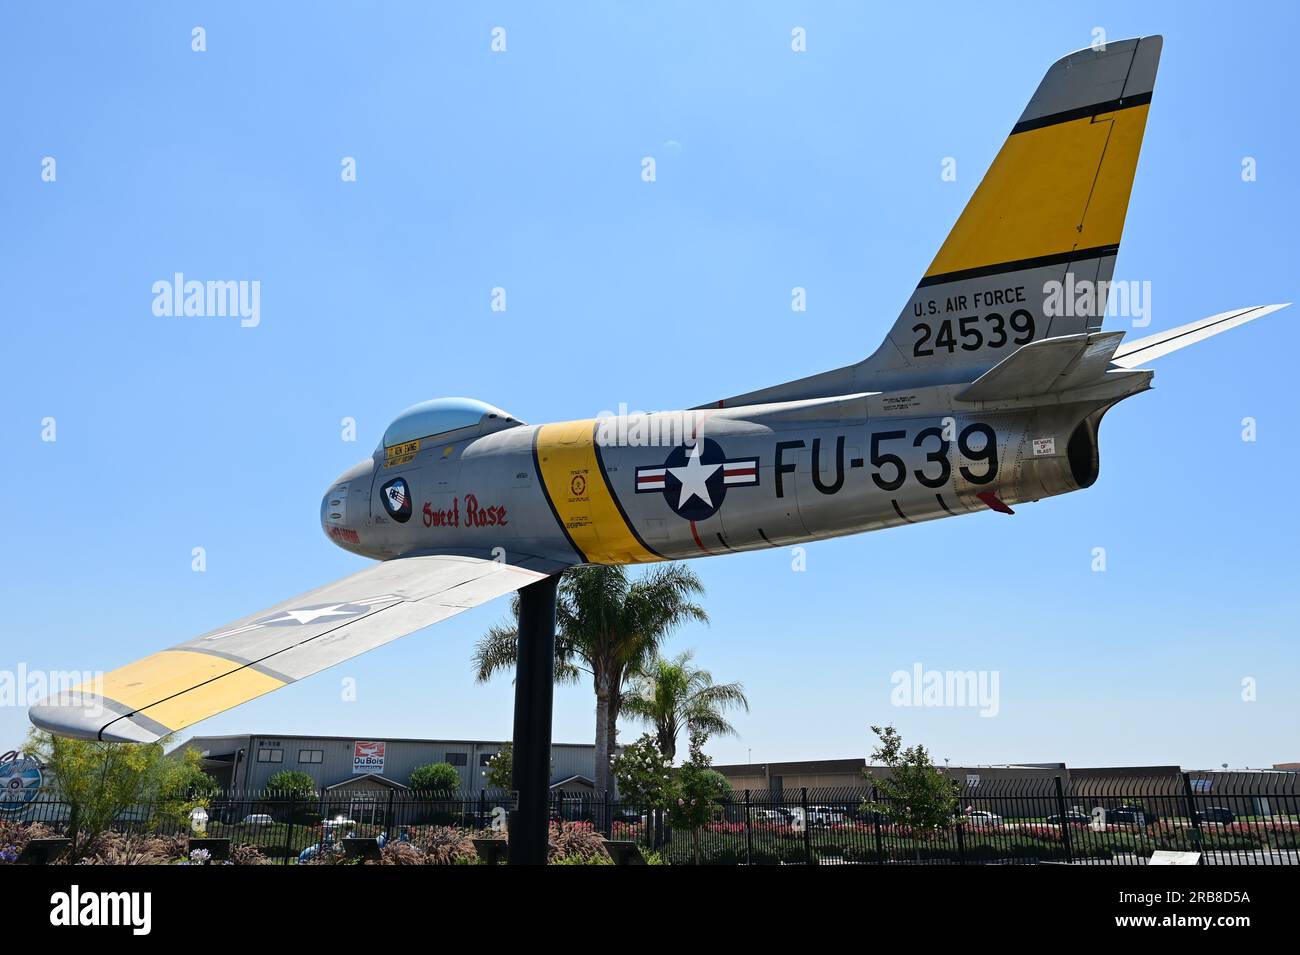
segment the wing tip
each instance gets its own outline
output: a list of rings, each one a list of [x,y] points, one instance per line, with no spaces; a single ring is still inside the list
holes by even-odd
[[[30,707],[28,711],[29,721],[36,727],[57,736],[105,742],[150,743],[158,741],[171,732],[164,727],[114,705],[111,700],[92,694],[69,692],[51,697]]]

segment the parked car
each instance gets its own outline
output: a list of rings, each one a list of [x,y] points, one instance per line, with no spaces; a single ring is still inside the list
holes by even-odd
[[[770,809],[757,809],[751,811],[751,823],[762,823],[772,825],[788,825],[790,820],[788,816],[779,811]]]
[[[272,815],[262,813],[248,814],[243,821],[246,825],[272,825],[274,822]]]
[[[1236,822],[1236,817],[1232,810],[1226,807],[1212,805],[1196,812],[1196,822],[1226,825]]]
[[[988,811],[968,809],[961,815],[961,821],[971,828],[995,828],[1002,827],[1004,822],[1001,816]]]
[[[1158,816],[1139,805],[1123,805],[1117,808],[1106,811],[1105,819],[1109,823],[1126,823],[1144,826],[1153,824],[1157,821]]]

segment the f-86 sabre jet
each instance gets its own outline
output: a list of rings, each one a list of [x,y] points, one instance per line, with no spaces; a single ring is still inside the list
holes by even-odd
[[[1069,54],[1051,67],[880,347],[855,364],[676,412],[531,425],[479,400],[441,399],[410,407],[390,424],[374,454],[333,481],[319,506],[324,532],[337,545],[379,564],[106,674],[103,678],[32,707],[32,722],[55,733],[104,740],[149,742],[450,616],[582,564],[636,564],[771,548],[1018,505],[1090,487],[1099,475],[1099,423],[1113,405],[1150,387],[1149,362],[1285,306],[1242,307],[1132,341],[1101,326],[1161,53],[1162,39],[1154,35]]]

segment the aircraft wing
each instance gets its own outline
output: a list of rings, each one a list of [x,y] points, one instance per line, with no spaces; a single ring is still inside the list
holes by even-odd
[[[1120,345],[1111,360],[1113,365],[1127,369],[1131,369],[1202,340],[1287,307],[1291,303],[1282,303],[1233,310]]]
[[[553,561],[534,561],[523,567],[472,556],[412,556],[386,561],[171,648],[118,668],[97,679],[56,695],[32,707],[28,715],[35,725],[58,735],[119,742],[151,742],[211,716],[558,572],[563,566]]]

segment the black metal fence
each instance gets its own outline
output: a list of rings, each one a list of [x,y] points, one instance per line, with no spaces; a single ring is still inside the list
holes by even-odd
[[[968,864],[1019,863],[1142,864],[1157,850],[1199,851],[1205,864],[1300,864],[1300,794],[1295,773],[1183,775],[1086,780],[1051,777],[991,780],[957,789],[959,810],[949,825],[920,832],[898,823],[899,813],[869,788],[738,791],[716,808],[713,821],[696,833],[673,829],[664,813],[606,796],[583,793],[552,793],[552,823],[590,828],[612,840],[636,842],[670,864],[742,864]],[[488,791],[442,795],[397,791],[295,795],[231,791],[206,800],[206,836],[256,848],[272,862],[302,861],[348,837],[419,841],[434,827],[452,827],[483,836],[503,835],[514,799],[510,793]],[[176,838],[190,831],[190,821],[175,807],[139,806],[117,815],[112,830]],[[3,822],[8,832],[36,823],[57,835],[70,835],[71,807],[54,797],[42,797]]]

